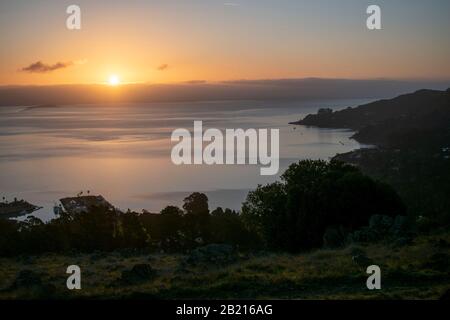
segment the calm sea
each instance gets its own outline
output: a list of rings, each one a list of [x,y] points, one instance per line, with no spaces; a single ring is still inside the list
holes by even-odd
[[[281,102],[239,101],[119,104],[72,105],[42,108],[14,107],[0,107],[0,197],[24,199],[43,208],[33,214],[46,221],[53,217],[53,205],[62,197],[73,196],[82,191],[102,195],[119,209],[146,210],[157,212],[166,205],[181,205],[184,197],[195,191],[205,192],[209,198],[211,209],[219,206],[239,209],[249,190],[253,189],[258,185],[275,181],[279,176],[266,177],[259,174],[259,166],[242,165],[224,166],[174,166],[170,158],[171,147],[170,136],[174,128],[186,128],[193,131],[193,120],[202,120],[204,128],[280,128],[280,174],[292,163],[302,159],[328,159],[336,154],[350,151],[362,146],[351,138],[352,132],[347,130],[310,128],[288,125],[288,122],[296,120],[323,107],[336,109],[363,104],[368,100],[338,100],[333,101],[285,101]]]

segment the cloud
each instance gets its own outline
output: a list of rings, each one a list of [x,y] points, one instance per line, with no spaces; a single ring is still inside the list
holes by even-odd
[[[205,84],[208,82],[205,80],[188,80],[190,81],[186,81],[183,83],[190,84]]]
[[[73,62],[58,62],[54,64],[46,64],[40,61],[33,63],[26,67],[24,67],[20,70],[24,72],[35,73],[46,73],[54,71],[60,69],[66,68],[73,65],[75,63]]]
[[[162,64],[156,68],[158,69],[156,70],[163,71],[169,68],[169,65],[167,64]]]

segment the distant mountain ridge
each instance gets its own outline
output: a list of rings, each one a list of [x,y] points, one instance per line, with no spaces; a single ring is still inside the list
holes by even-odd
[[[393,147],[402,146],[406,143],[412,143],[409,139],[414,137],[418,143],[422,143],[425,137],[429,140],[441,144],[449,141],[450,135],[450,88],[445,91],[429,90],[419,90],[413,93],[402,95],[392,99],[384,99],[367,104],[334,112],[330,109],[322,109],[316,114],[307,116],[303,119],[292,124],[329,128],[348,128],[358,132],[352,137],[361,142]]]
[[[0,86],[0,106],[22,106],[78,104],[132,102],[140,103],[145,102],[171,102],[233,100],[327,100],[342,99],[361,99],[390,97],[422,88],[442,90],[448,87],[450,80],[434,81],[415,81],[380,79],[337,79],[305,78],[303,79],[280,79],[224,81],[219,82],[193,81],[178,83],[159,84],[155,83],[132,83],[113,86],[102,84],[30,86]]]
[[[378,148],[365,148],[342,154],[335,155],[334,159],[350,163],[359,167],[365,174],[393,186],[407,205],[409,214],[421,219],[427,226],[441,226],[450,225],[450,150],[450,88],[445,91],[427,90],[420,90],[413,93],[402,95],[392,99],[377,101],[357,107],[334,112],[330,109],[321,109],[316,115],[309,115],[294,124],[300,125],[335,128],[348,128],[356,131],[353,138],[360,142],[374,145]]]

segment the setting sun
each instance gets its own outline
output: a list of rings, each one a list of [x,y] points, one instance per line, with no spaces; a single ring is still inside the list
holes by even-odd
[[[119,85],[120,83],[120,78],[116,75],[111,75],[109,78],[109,84],[113,86]]]

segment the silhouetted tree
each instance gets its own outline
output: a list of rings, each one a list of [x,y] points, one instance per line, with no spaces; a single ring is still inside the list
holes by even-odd
[[[255,191],[249,192],[246,200],[243,204],[242,211],[242,218],[247,228],[259,236],[261,240],[265,242],[267,246],[274,248],[285,248],[289,240],[286,233],[289,227],[287,226],[286,203],[287,199],[285,187],[282,183],[276,182],[265,186],[259,185]]]
[[[182,216],[184,212],[179,207],[175,206],[168,206],[166,207],[160,211],[160,214],[163,215],[167,215]]]
[[[306,160],[291,165],[282,176],[282,183],[276,183],[265,186],[259,186],[255,191],[250,192],[243,206],[243,215],[247,225],[255,230],[265,240],[267,245],[273,248],[294,251],[321,246],[325,230],[330,226],[341,226],[345,229],[352,230],[367,224],[370,216],[377,214],[392,215],[405,214],[405,207],[393,189],[362,174],[356,167],[336,161],[329,162]]]
[[[208,198],[204,193],[194,192],[183,200],[184,201],[183,208],[185,211],[184,222],[185,226],[186,236],[188,240],[191,244],[191,246],[196,246],[199,240],[203,243],[208,242],[210,238],[211,234],[209,227],[208,229],[210,216],[209,213]]]
[[[186,214],[197,215],[197,216],[204,215],[209,215],[208,199],[206,195],[202,193],[196,192],[194,192],[183,200],[184,204],[183,205],[183,209],[185,210]]]
[[[0,219],[0,256],[9,256],[19,254],[19,250],[21,249],[21,244],[19,230],[19,225],[16,221],[5,219]]]
[[[121,242],[122,242],[121,246],[125,248],[145,248],[148,244],[149,236],[138,217],[137,213],[128,212],[119,216],[121,229],[120,230]]]
[[[210,215],[215,216],[223,216],[224,214],[224,210],[220,207],[218,207],[210,213],[212,214]]]

